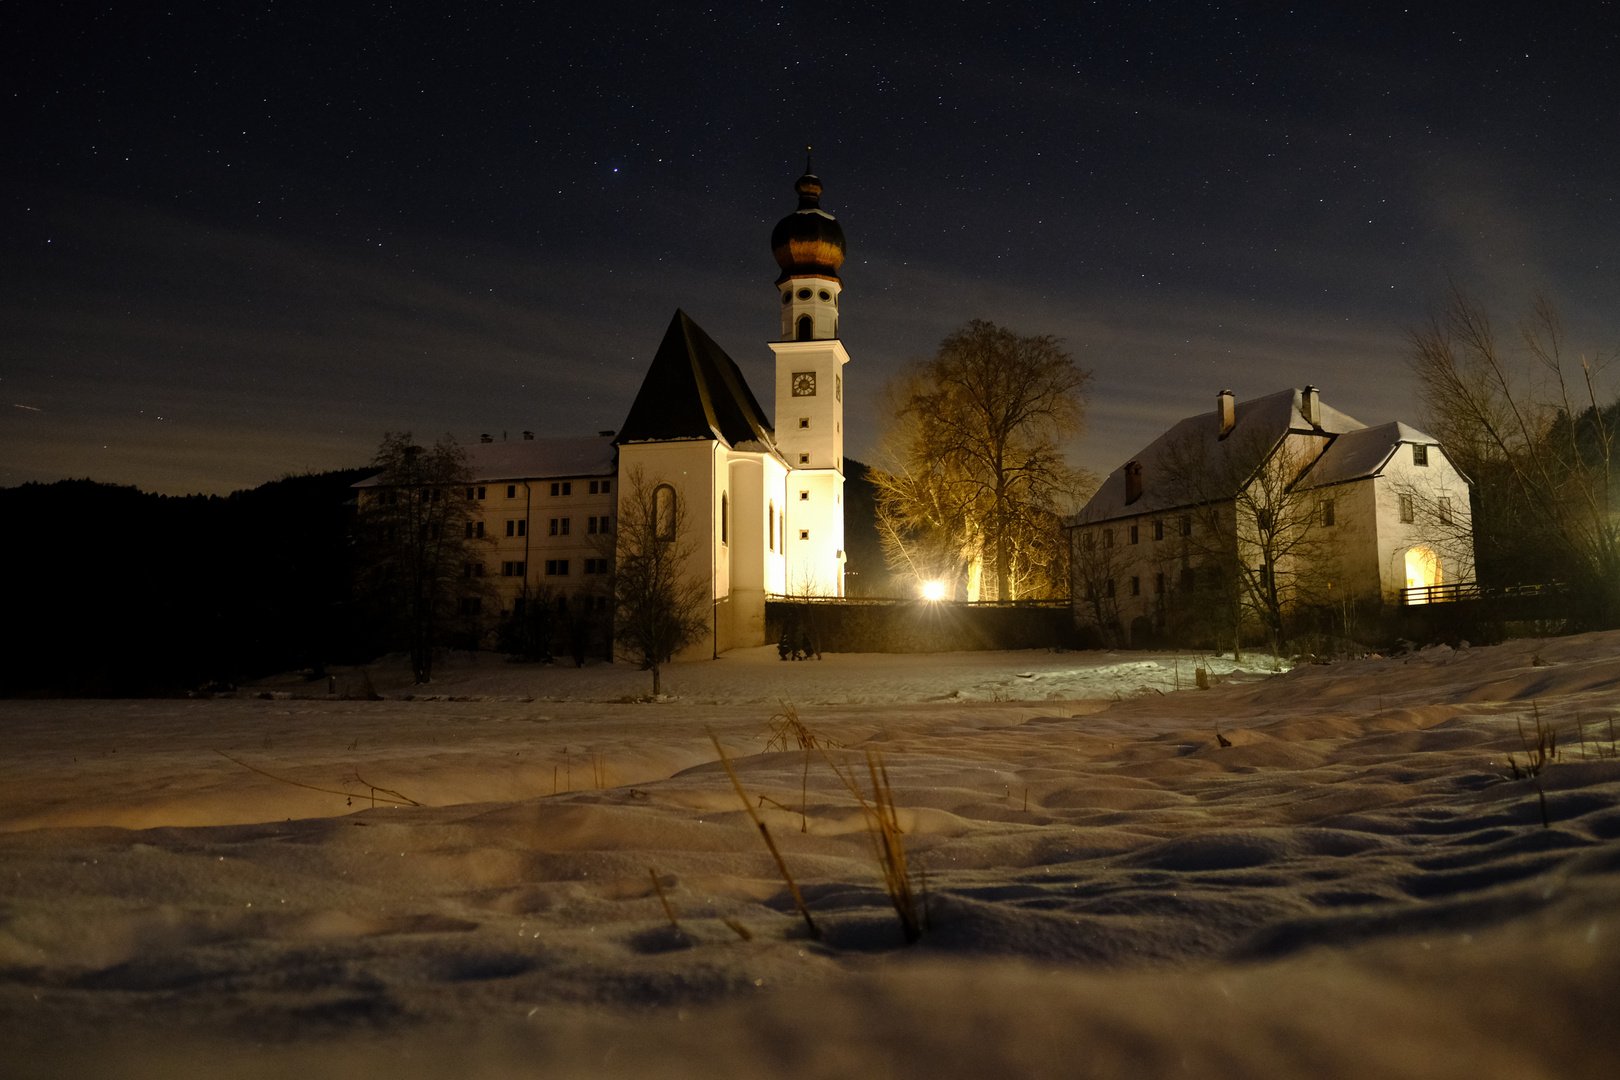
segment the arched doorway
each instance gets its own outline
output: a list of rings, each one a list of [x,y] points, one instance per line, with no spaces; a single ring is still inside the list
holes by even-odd
[[[1410,590],[1427,588],[1442,585],[1442,573],[1439,559],[1431,549],[1425,546],[1416,546],[1409,549],[1405,555],[1406,588]],[[1429,594],[1425,592],[1407,592],[1408,603],[1417,604],[1429,602]]]

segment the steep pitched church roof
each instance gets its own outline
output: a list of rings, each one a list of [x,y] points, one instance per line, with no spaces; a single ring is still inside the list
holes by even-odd
[[[677,309],[616,439],[616,443],[692,439],[718,439],[733,447],[743,443],[758,442],[762,448],[774,446],[774,431],[734,361],[683,311]]]

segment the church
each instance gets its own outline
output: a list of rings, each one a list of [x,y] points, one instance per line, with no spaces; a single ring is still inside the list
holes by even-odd
[[[730,355],[682,310],[676,310],[620,429],[589,436],[495,440],[486,435],[466,451],[475,482],[468,495],[476,504],[469,534],[493,539],[488,565],[472,569],[493,581],[502,615],[542,598],[567,601],[570,609],[606,611],[611,605],[611,566],[604,555],[634,478],[679,504],[695,551],[686,573],[707,582],[713,601],[707,634],[683,656],[693,658],[766,643],[765,601],[771,595],[844,596],[844,368],[850,359],[838,335],[844,235],[835,217],[820,207],[821,182],[808,167],[796,183],[797,208],[778,222],[771,236],[782,335],[775,342],[774,424]]]

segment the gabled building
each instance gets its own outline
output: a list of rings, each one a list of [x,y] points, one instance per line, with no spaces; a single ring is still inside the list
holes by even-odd
[[[1240,402],[1222,390],[1212,411],[1183,419],[1106,478],[1084,509],[1069,520],[1075,616],[1129,643],[1187,631],[1192,624],[1259,622],[1308,606],[1339,611],[1345,621],[1373,606],[1428,602],[1445,585],[1471,581],[1474,572],[1468,480],[1452,465],[1435,439],[1399,421],[1371,427],[1325,404],[1314,386]]]
[[[768,595],[842,596],[844,555],[843,369],[850,359],[838,335],[844,236],[834,216],[820,208],[821,181],[809,171],[794,184],[799,206],[776,225],[770,242],[780,273],[775,282],[782,340],[769,344],[775,354],[775,416],[773,425],[733,359],[681,309],[675,312],[620,429],[595,436],[525,437],[512,441],[484,439],[466,449],[475,480],[466,495],[475,506],[469,528],[476,537],[493,538],[487,563],[468,567],[468,575],[495,579],[490,607],[469,596],[463,613],[483,615],[488,623],[542,597],[577,610],[604,611],[611,603],[611,542],[630,483],[654,485],[681,507],[695,548],[687,573],[703,581],[713,600],[709,632],[687,655],[698,656],[765,642],[765,602]],[[358,484],[363,503],[376,478]]]

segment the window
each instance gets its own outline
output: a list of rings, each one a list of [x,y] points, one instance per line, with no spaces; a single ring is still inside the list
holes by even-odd
[[[1131,576],[1131,596],[1139,596],[1141,593],[1141,580],[1139,576]]]
[[[545,560],[545,573],[549,576],[569,576],[569,560],[565,559],[559,560]]]
[[[1153,523],[1154,541],[1162,541],[1164,538],[1164,525],[1162,520],[1157,520]]]
[[[1192,522],[1191,517],[1187,515],[1183,515],[1180,519],[1180,535],[1184,537],[1191,536],[1192,532]]]
[[[808,315],[803,315],[797,320],[796,335],[796,339],[802,341],[813,340],[812,318]]]
[[[485,534],[485,523],[481,521],[466,523],[466,538],[482,538]]]
[[[1273,515],[1271,509],[1266,507],[1261,507],[1255,509],[1255,518],[1256,528],[1263,533],[1270,531],[1272,527]]]
[[[476,498],[483,501],[486,497],[486,487],[480,485],[476,490]]]
[[[482,599],[478,597],[464,597],[459,599],[458,604],[458,610],[460,614],[467,615],[473,615],[481,613]]]
[[[549,519],[549,535],[554,536],[559,535],[559,519],[555,518]]]
[[[799,420],[798,425],[800,429],[808,429],[810,426],[810,421],[808,417],[801,417]]]
[[[466,499],[470,501],[475,499],[475,493],[476,489],[473,487],[468,487],[466,490]]]
[[[588,524],[587,529],[588,534],[598,534],[598,518],[594,516],[587,517]]]
[[[584,573],[588,575],[597,574],[604,574],[608,572],[608,560],[605,558],[588,558],[584,560]]]
[[[511,537],[517,535],[516,531],[517,521],[512,519],[506,520],[506,536]]]
[[[564,518],[560,519],[561,531],[561,535],[565,536],[570,534],[570,528],[571,518]]]
[[[1180,573],[1180,590],[1186,593],[1191,593],[1195,591],[1196,585],[1196,573],[1194,569],[1190,568],[1183,568]]]
[[[607,611],[609,608],[609,598],[605,596],[598,596],[594,598],[593,608],[597,611]]]
[[[599,487],[599,481],[592,480],[589,484],[589,494],[600,494]]]
[[[773,500],[769,504],[768,529],[768,545],[771,551],[776,551],[776,514]]]
[[[526,563],[520,560],[518,561],[507,561],[502,563],[502,576],[507,577],[522,577],[526,576]]]
[[[610,494],[612,482],[611,480],[602,480],[600,486],[601,494]]]
[[[720,538],[722,545],[727,544],[729,535],[728,530],[728,497],[726,492],[722,492],[720,504]]]
[[[799,539],[802,541],[808,541],[810,535],[808,529],[801,529],[799,532]]]
[[[611,532],[611,519],[609,515],[601,515],[598,520],[599,532],[603,534],[607,534]]]
[[[800,453],[798,456],[800,465],[808,465],[810,456],[808,453]]]
[[[525,598],[520,596],[513,599],[512,615],[523,615],[526,606]]]
[[[835,400],[841,402],[841,390],[842,384],[841,375],[835,374]]]
[[[678,514],[676,492],[671,486],[664,484],[656,488],[654,494],[654,505],[656,538],[661,541],[674,541]]]
[[[1094,550],[1096,541],[1096,534],[1089,531],[1083,534],[1083,546],[1085,550]]]
[[[1134,545],[1139,543],[1139,526],[1133,523],[1129,528],[1129,540],[1130,544]]]
[[[1103,541],[1103,547],[1108,548],[1114,547],[1114,537],[1112,529],[1105,529],[1102,531]]]
[[[506,497],[509,499],[516,498],[516,485],[507,485]]]
[[[1335,523],[1335,500],[1322,500],[1319,504],[1319,524],[1325,527],[1332,527]]]
[[[1401,523],[1415,523],[1415,504],[1414,497],[1409,494],[1399,495],[1399,514]]]
[[[809,501],[810,493],[808,490],[800,490],[799,495],[800,501]]]
[[[1113,579],[1107,579],[1105,586],[1105,597],[1112,598],[1115,596],[1115,583]]]
[[[1161,572],[1156,574],[1154,590],[1155,595],[1162,595],[1165,590],[1165,575]]]
[[[1420,467],[1427,467],[1428,463],[1428,447],[1424,444],[1413,444],[1412,448],[1413,464]]]
[[[1452,502],[1450,497],[1440,497],[1438,501],[1438,516],[1441,523],[1445,525],[1449,525],[1453,524],[1452,508]]]

